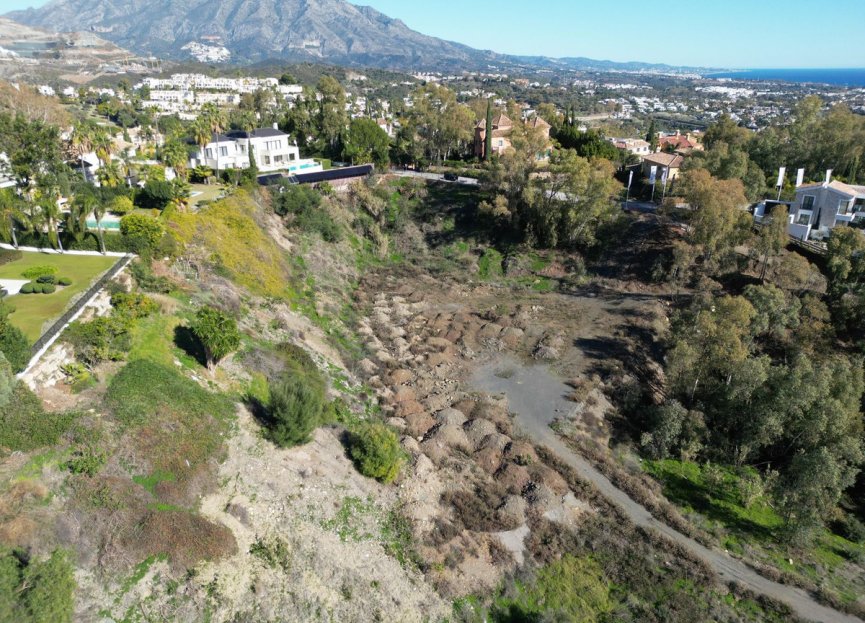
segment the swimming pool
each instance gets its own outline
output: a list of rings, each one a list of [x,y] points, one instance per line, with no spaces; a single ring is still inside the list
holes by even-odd
[[[101,224],[102,230],[120,231],[120,222],[111,220],[102,220]],[[94,230],[98,229],[98,225],[96,219],[87,219],[86,224],[88,229],[92,229]]]

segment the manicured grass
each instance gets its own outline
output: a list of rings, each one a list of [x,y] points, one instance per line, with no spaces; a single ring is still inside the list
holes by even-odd
[[[201,202],[212,202],[217,200],[222,195],[223,187],[221,184],[191,184],[191,193],[202,193],[199,195],[194,196],[189,199],[190,208],[196,209]]]
[[[42,334],[48,324],[63,314],[73,297],[85,291],[96,278],[110,268],[119,259],[112,257],[43,254],[36,252],[24,252],[22,259],[0,266],[0,278],[23,280],[22,272],[32,267],[44,265],[58,267],[57,277],[68,277],[73,281],[71,286],[59,288],[53,294],[40,294],[18,295],[9,298],[9,303],[16,309],[10,316],[11,323],[23,331],[29,340],[35,342]]]

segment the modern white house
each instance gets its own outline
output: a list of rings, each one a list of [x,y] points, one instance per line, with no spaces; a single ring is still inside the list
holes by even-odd
[[[865,186],[849,185],[836,180],[826,183],[803,186],[796,190],[796,199],[790,209],[790,223],[787,229],[791,235],[802,240],[813,239],[821,239],[828,236],[831,230],[837,226],[845,226],[852,222],[865,220]]]
[[[250,132],[242,131],[234,131],[223,134],[214,134],[211,140],[191,161],[191,167],[203,165],[215,170],[245,169],[250,167],[250,145],[259,172],[287,171],[293,173],[306,173],[319,172],[324,170],[319,162],[311,159],[301,159],[298,147],[290,139],[289,135],[275,128],[260,128]]]

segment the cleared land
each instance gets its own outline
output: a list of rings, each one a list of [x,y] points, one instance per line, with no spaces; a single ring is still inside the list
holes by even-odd
[[[60,316],[74,297],[85,291],[96,278],[111,267],[118,259],[112,257],[44,254],[35,252],[24,252],[22,259],[0,266],[0,278],[15,279],[23,279],[22,273],[33,266],[53,266],[57,268],[59,277],[67,277],[73,281],[71,286],[60,288],[52,294],[19,295],[9,299],[15,310],[10,317],[12,324],[20,328],[31,341],[36,341],[40,336],[46,323]]]

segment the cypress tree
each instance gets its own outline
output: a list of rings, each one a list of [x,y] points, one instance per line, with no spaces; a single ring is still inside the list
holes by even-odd
[[[488,99],[488,103],[486,115],[486,132],[485,139],[484,160],[489,160],[492,152],[492,126],[493,116],[491,103]]]

